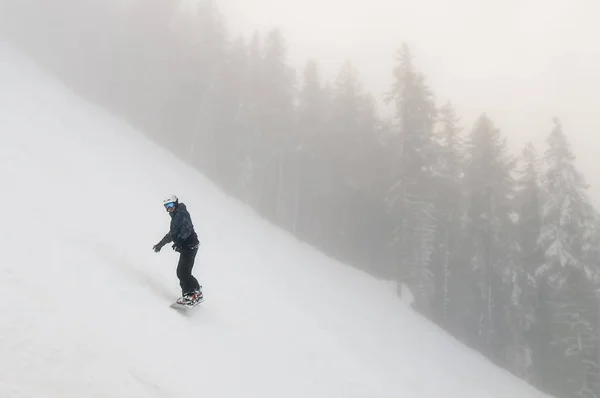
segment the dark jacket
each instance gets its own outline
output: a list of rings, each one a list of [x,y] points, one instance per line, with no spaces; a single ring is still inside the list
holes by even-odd
[[[174,211],[168,214],[171,215],[170,230],[163,238],[158,245],[161,247],[170,242],[173,242],[178,249],[191,249],[199,245],[199,241],[196,233],[189,213],[184,203],[179,203]]]

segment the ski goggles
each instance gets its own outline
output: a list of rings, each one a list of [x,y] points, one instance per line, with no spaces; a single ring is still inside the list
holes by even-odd
[[[174,208],[175,206],[175,202],[171,202],[164,204],[165,208],[170,209],[170,208]]]

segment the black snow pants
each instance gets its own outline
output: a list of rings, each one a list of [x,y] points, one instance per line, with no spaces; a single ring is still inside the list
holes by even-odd
[[[196,255],[198,251],[198,247],[191,249],[184,248],[180,249],[180,256],[177,268],[177,276],[179,279],[182,292],[182,296],[200,289],[200,285],[196,278],[192,275],[192,271]]]

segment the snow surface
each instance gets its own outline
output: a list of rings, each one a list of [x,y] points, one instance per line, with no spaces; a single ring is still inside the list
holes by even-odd
[[[415,397],[531,398],[545,396],[482,358],[412,311],[386,284],[330,259],[261,220],[251,210],[220,192],[212,183],[131,128],[96,107],[86,103],[4,42],[0,42],[0,183],[3,214],[0,231],[0,397],[304,397]],[[178,194],[191,213],[202,243],[194,272],[204,286],[206,301],[187,316],[168,307],[180,292],[175,273],[176,255],[167,245],[158,255],[150,249],[167,231],[169,218],[162,208],[161,199],[171,193]]]

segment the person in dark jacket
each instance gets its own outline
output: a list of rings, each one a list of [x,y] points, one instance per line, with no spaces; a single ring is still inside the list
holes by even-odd
[[[185,304],[193,303],[203,299],[203,295],[198,281],[192,274],[192,270],[197,252],[199,247],[199,241],[192,222],[191,217],[185,204],[179,202],[177,196],[171,195],[163,200],[163,204],[171,219],[169,232],[162,238],[160,242],[153,246],[153,250],[158,253],[166,243],[173,242],[172,248],[180,254],[177,270],[177,276],[180,282],[180,286],[182,290],[182,297],[176,301],[180,303]]]

